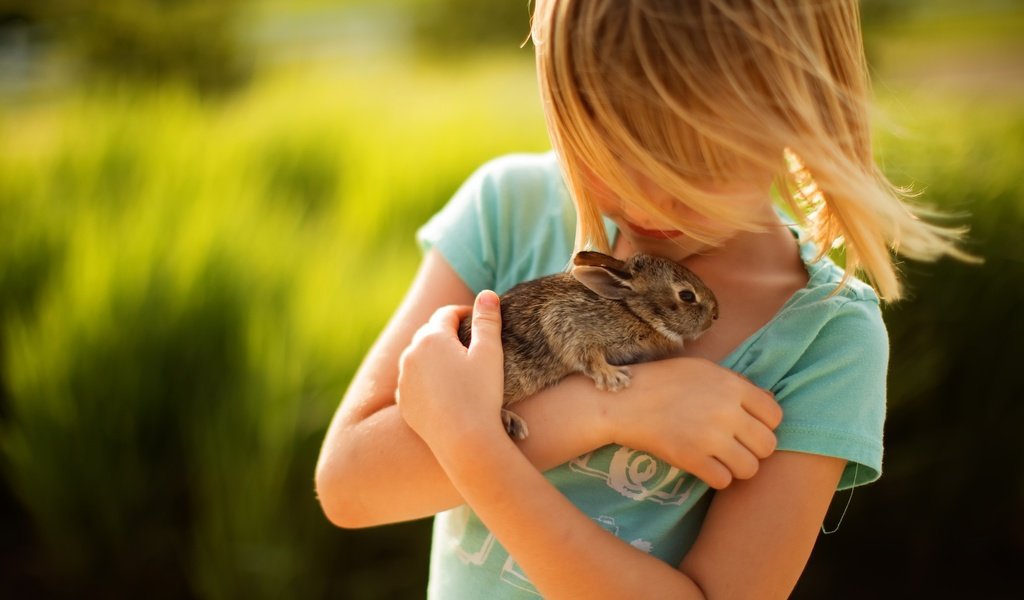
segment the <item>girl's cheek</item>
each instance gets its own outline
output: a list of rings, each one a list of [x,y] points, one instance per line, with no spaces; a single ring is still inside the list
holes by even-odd
[[[621,201],[611,193],[608,188],[601,186],[588,187],[589,198],[595,208],[603,215],[615,221],[628,220],[628,212]]]

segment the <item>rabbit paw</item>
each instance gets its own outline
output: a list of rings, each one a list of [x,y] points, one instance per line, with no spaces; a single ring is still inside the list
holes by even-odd
[[[512,439],[521,440],[526,438],[529,434],[527,425],[524,419],[515,413],[506,409],[502,409],[501,414],[501,418],[507,433]]]
[[[609,391],[618,391],[629,386],[631,379],[631,373],[629,367],[621,366],[605,365],[604,367],[592,373],[588,374],[595,382],[598,389]]]

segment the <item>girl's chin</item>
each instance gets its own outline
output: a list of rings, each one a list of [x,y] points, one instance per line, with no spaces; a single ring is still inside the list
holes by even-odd
[[[643,228],[631,223],[627,222],[626,226],[634,235],[655,240],[667,240],[677,238],[683,236],[683,232],[676,230],[653,230]]]
[[[627,227],[622,228],[622,241],[628,243],[628,253],[641,252],[656,255],[680,262],[696,255],[702,255],[712,251],[721,244],[708,243],[697,240],[679,231],[646,231],[641,228],[637,229],[625,223],[621,223]],[[728,238],[723,238],[722,243],[723,245]]]

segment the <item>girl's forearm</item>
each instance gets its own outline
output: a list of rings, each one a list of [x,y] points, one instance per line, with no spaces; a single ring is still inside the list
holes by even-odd
[[[332,426],[316,470],[316,489],[318,498],[327,517],[337,526],[348,528],[367,527],[421,518],[462,503],[462,499],[451,485],[422,439],[406,425],[396,406],[392,404],[353,424]]]
[[[396,405],[391,404],[351,424],[335,423],[329,433],[316,475],[317,494],[328,518],[340,527],[365,527],[426,517],[464,503],[462,497],[452,484],[427,445],[404,421]],[[604,419],[604,397],[587,378],[571,377],[559,385],[512,407],[529,423],[530,437],[518,443],[522,453],[537,471],[547,470],[610,442]]]
[[[455,488],[524,570],[545,598],[704,598],[695,582],[676,568],[634,548],[605,530],[574,506],[556,489],[541,474],[511,442],[500,435],[475,435],[471,433],[434,450]]]

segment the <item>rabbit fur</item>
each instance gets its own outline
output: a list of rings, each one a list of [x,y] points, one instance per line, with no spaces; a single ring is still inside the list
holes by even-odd
[[[572,270],[521,283],[501,295],[500,306],[502,321],[501,334],[504,356],[504,393],[502,418],[509,435],[519,440],[528,436],[528,430],[522,418],[506,409],[512,404],[556,383],[569,374],[580,372],[593,379],[598,389],[616,391],[630,385],[630,371],[625,365],[664,358],[682,348],[684,341],[695,339],[709,328],[718,315],[718,303],[713,293],[697,275],[671,260],[639,252],[624,261],[599,253],[584,251],[574,257]],[[458,333],[461,342],[468,347],[471,337],[471,316],[461,321]]]

